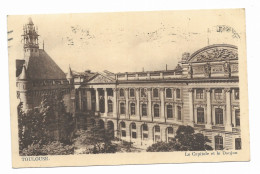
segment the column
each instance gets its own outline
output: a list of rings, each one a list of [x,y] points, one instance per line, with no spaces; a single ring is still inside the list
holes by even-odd
[[[98,88],[95,88],[96,98],[96,112],[99,112],[100,111],[99,104],[99,93]]]
[[[104,92],[104,99],[105,109],[104,116],[107,116],[108,110],[108,100],[107,89],[105,88],[103,88]]]
[[[224,90],[226,94],[226,119],[225,130],[230,131],[232,131],[231,118],[231,100],[230,91],[232,91],[228,88]]]
[[[117,117],[117,88],[113,88],[113,117]]]
[[[192,127],[194,125],[194,121],[193,110],[193,90],[191,87],[189,90],[188,88],[189,96],[189,109],[190,119],[190,123],[189,123]]]
[[[207,105],[207,113],[206,111],[207,116],[206,123],[206,127],[207,129],[211,129],[212,127],[212,122],[211,118],[212,120],[211,111],[211,89],[206,89],[206,93]]]
[[[174,108],[174,121],[177,122],[178,122],[178,114],[177,103],[175,101]]]
[[[82,111],[82,91],[79,89],[78,88],[79,92],[79,110]]]
[[[164,96],[165,92],[164,94],[165,89],[164,88],[160,88],[160,95],[161,107],[160,111],[161,109],[161,115],[160,113],[161,117],[159,118],[163,121],[166,121],[165,114],[165,94]]]
[[[91,90],[89,89],[86,90],[87,94],[87,110],[90,111],[91,111],[92,108],[91,103],[92,105],[91,96]]]
[[[135,91],[136,89],[136,116],[138,116],[141,121],[140,107],[140,88],[136,88]]]
[[[150,88],[147,89],[148,103],[148,107],[147,105],[148,113],[148,120],[149,120],[153,121],[152,112],[152,104],[151,93],[152,89]]]
[[[125,102],[126,100],[125,107],[125,112],[126,118],[129,118],[129,97],[128,99],[129,89],[127,88],[123,89],[125,90]]]

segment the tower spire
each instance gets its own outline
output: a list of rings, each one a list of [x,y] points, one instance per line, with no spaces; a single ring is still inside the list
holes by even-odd
[[[25,58],[33,57],[37,57],[39,54],[39,50],[38,52],[39,47],[38,42],[38,36],[39,38],[37,27],[35,27],[33,22],[31,18],[28,18],[28,22],[24,25],[23,29],[24,31],[22,37],[24,45],[24,50]]]

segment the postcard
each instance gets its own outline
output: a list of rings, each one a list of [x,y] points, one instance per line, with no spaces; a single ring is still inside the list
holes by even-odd
[[[202,162],[249,161],[250,157],[246,45],[245,9],[220,9],[212,10],[162,11],[66,14],[8,15],[8,40],[12,145],[12,163],[14,168],[31,167],[110,165]]]

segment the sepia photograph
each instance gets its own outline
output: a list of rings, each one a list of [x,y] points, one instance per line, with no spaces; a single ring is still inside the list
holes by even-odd
[[[24,15],[11,15],[7,16],[11,114],[13,167],[37,167],[135,164],[202,162],[238,161],[249,161],[249,140],[247,86],[245,22],[245,9],[216,10],[162,11],[141,12],[91,13]]]

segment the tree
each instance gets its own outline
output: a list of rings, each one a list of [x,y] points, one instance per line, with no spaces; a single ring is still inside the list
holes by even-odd
[[[117,150],[117,145],[113,144],[112,142],[113,138],[111,134],[106,130],[97,126],[93,126],[88,130],[81,130],[76,133],[77,137],[74,142],[77,147],[82,146],[86,149],[84,153],[90,154],[89,153],[93,154],[104,153],[115,153]]]
[[[55,95],[43,95],[41,103],[39,106],[25,112],[22,110],[23,104],[21,103],[19,104],[17,109],[18,113],[19,141],[19,150],[21,154],[26,155],[25,151],[29,154],[33,154],[42,153],[41,151],[37,150],[34,152],[33,148],[37,149],[37,147],[41,148],[46,147],[43,145],[49,145],[49,148],[54,147],[51,143],[57,141],[61,142],[60,146],[66,145],[70,145],[72,142],[72,137],[74,133],[75,127],[74,121],[72,115],[66,112],[65,105],[62,98],[62,93],[58,93]],[[59,151],[56,152],[59,153]]]
[[[147,150],[149,152],[159,152],[178,151],[197,151],[212,150],[212,147],[207,144],[207,143],[211,142],[207,137],[200,133],[194,133],[194,128],[193,128],[190,126],[184,126],[182,125],[177,129],[175,138],[173,138],[173,140],[168,143],[164,142],[158,142],[148,147]]]

